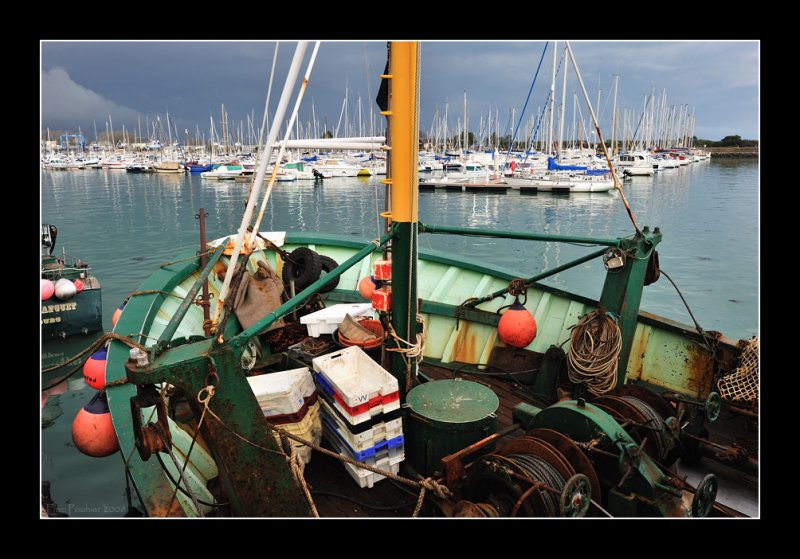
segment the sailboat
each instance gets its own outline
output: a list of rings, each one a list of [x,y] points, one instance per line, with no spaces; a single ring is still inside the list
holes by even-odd
[[[261,160],[239,231],[207,242],[201,221],[200,254],[191,246],[141,284],[119,315],[107,353],[105,394],[116,438],[130,478],[147,516],[281,516],[412,515],[456,517],[543,516],[679,516],[737,515],[730,506],[717,502],[718,479],[711,472],[693,483],[674,471],[678,462],[708,460],[719,447],[744,449],[718,434],[735,432],[727,426],[756,417],[757,387],[749,386],[750,403],[732,396],[731,386],[753,372],[751,345],[639,310],[643,288],[660,278],[656,248],[667,231],[638,226],[626,201],[634,232],[614,239],[439,226],[418,222],[419,44],[392,41],[378,102],[390,125],[389,208],[381,214],[387,221],[386,233],[373,241],[316,232],[259,232],[260,218],[272,187],[270,180],[261,199],[270,153]],[[583,257],[529,277],[463,256],[420,248],[418,236],[426,234],[492,237],[593,245]],[[314,312],[333,314],[335,305],[365,305],[377,322],[377,352],[372,360],[361,347],[337,345],[330,334],[309,335]],[[543,278],[600,258],[607,273],[599,301],[541,284]],[[269,412],[256,385],[277,379],[297,374],[296,411]],[[308,44],[299,42],[273,123],[282,123]],[[261,298],[245,321],[238,305],[251,296]],[[757,454],[749,445],[742,459],[751,465]],[[266,145],[273,146],[280,126],[274,124]],[[317,42],[303,84],[307,83],[318,46]]]

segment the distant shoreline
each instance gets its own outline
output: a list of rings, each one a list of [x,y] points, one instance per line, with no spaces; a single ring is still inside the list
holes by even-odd
[[[710,147],[706,148],[700,148],[710,153],[714,159],[727,159],[750,158],[758,158],[758,147]]]

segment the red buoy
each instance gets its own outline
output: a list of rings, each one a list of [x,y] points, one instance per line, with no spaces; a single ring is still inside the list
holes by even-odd
[[[112,316],[111,323],[112,321],[112,329],[114,328],[127,303],[127,300],[121,304],[114,312]]]
[[[78,279],[75,279],[73,283],[74,283],[77,292],[79,293],[83,291],[85,287],[85,285],[82,280]]]
[[[100,391],[80,410],[73,421],[72,430],[72,439],[77,449],[84,454],[94,457],[105,457],[111,455],[119,449],[119,443],[112,422],[105,391]]]
[[[531,313],[515,298],[515,302],[503,314],[498,324],[498,333],[501,340],[507,345],[519,348],[523,348],[527,346],[532,342],[536,335],[537,329],[536,321]]]
[[[376,286],[371,277],[366,275],[359,283],[358,290],[362,298],[369,300],[371,300],[373,292]]]
[[[107,348],[102,348],[90,356],[85,363],[83,369],[84,380],[88,385],[97,390],[102,390],[105,386],[107,355]]]

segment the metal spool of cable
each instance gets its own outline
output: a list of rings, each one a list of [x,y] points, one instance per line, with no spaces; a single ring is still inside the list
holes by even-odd
[[[597,406],[606,411],[623,426],[628,433],[638,444],[647,438],[644,449],[649,455],[657,460],[664,455],[663,443],[660,439],[661,435],[656,435],[656,430],[663,426],[663,421],[655,411],[640,400],[636,399],[636,404],[628,399],[633,397],[627,396],[623,397],[619,396],[605,395],[592,400],[592,404]],[[660,424],[651,425],[654,416],[659,419]],[[647,406],[648,412],[643,407]]]
[[[621,398],[636,407],[647,419],[645,424],[653,429],[653,436],[648,438],[653,440],[654,444],[657,449],[657,453],[652,457],[662,463],[671,449],[664,437],[667,429],[665,423],[660,414],[648,404],[638,398],[631,396],[621,396]]]
[[[474,468],[468,481],[467,494],[474,505],[490,508],[499,516],[585,516],[591,499],[593,482],[573,467],[569,460],[552,445],[537,437],[523,436],[508,443],[495,453],[482,458],[478,468]]]

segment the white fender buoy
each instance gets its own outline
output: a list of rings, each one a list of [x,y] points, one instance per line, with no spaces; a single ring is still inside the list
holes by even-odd
[[[65,278],[61,278],[56,282],[55,287],[55,296],[62,300],[67,300],[73,297],[77,292],[75,284],[70,280]]]

